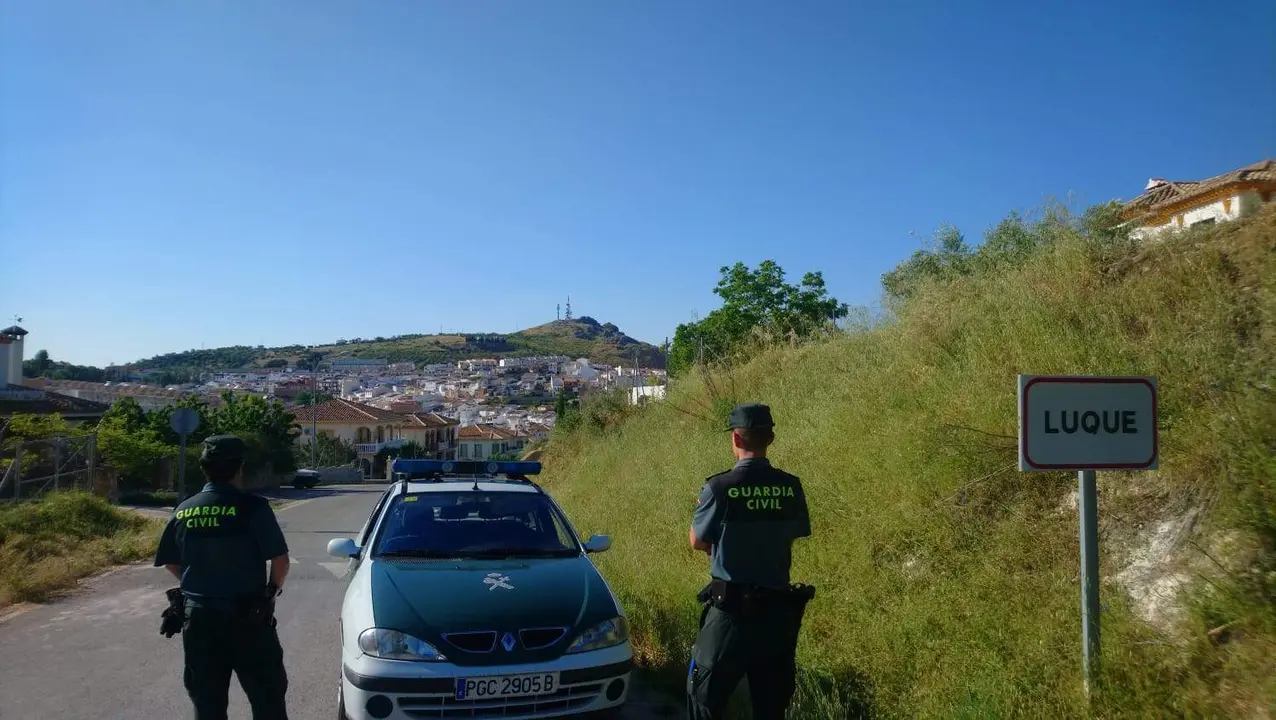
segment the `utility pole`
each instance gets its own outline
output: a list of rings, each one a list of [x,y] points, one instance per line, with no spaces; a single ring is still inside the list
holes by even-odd
[[[318,441],[317,430],[317,411],[315,408],[317,404],[318,386],[318,361],[316,360],[312,367],[312,387],[311,404],[312,424],[312,438],[311,469],[317,469],[317,445]]]

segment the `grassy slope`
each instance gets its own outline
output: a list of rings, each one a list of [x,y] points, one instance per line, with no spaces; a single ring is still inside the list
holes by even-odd
[[[770,403],[779,419],[775,462],[803,478],[813,508],[814,534],[795,551],[795,578],[813,582],[820,591],[806,618],[799,657],[804,672],[794,717],[838,717],[857,703],[895,717],[1053,717],[1085,714],[1080,675],[1077,518],[1066,501],[1076,482],[1071,474],[1023,474],[1016,471],[1016,373],[1158,374],[1162,389],[1162,470],[1155,473],[1103,473],[1100,482],[1105,684],[1095,698],[1101,716],[1254,715],[1258,708],[1276,709],[1276,562],[1276,465],[1271,458],[1276,429],[1276,400],[1271,391],[1276,356],[1276,211],[1255,220],[1182,236],[1102,274],[1079,243],[1062,244],[1014,272],[931,289],[902,310],[894,324],[801,349],[771,350],[712,384],[693,379],[604,438],[586,434],[557,439],[548,452],[546,481],[583,533],[610,532],[616,546],[598,562],[630,610],[643,656],[678,686],[695,630],[694,594],[706,579],[706,560],[686,549],[686,529],[701,480],[730,463],[726,439],[691,414],[726,401],[756,399]],[[1195,581],[1181,635],[1163,633],[1139,621],[1113,578],[1150,529],[1190,507],[1205,509],[1191,538],[1229,571],[1187,544],[1177,560]],[[1207,639],[1205,630],[1235,620],[1219,643]],[[1216,542],[1224,528],[1233,531],[1226,552]]]
[[[162,523],[114,507],[101,498],[78,492],[53,494],[41,501],[0,507],[0,608],[15,602],[46,600],[59,592],[73,588],[77,580],[110,565],[144,558],[153,554]]]

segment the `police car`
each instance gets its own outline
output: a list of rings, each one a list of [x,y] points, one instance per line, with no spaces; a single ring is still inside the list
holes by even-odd
[[[627,699],[633,657],[624,610],[587,555],[609,549],[611,539],[597,534],[583,543],[559,506],[527,476],[540,473],[540,463],[396,459],[391,467],[396,480],[383,494],[358,537],[331,540],[328,554],[349,560],[348,581],[340,617],[341,675],[338,719],[502,718],[506,720],[576,716],[606,717],[617,714]]]

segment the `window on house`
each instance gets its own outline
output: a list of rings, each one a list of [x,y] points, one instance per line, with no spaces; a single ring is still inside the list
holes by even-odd
[[[1208,225],[1212,225],[1216,223],[1216,218],[1208,218],[1201,220],[1197,221],[1191,224],[1191,227],[1203,226]]]
[[[459,446],[458,453],[458,458],[464,459],[468,457],[468,446],[463,444]]]

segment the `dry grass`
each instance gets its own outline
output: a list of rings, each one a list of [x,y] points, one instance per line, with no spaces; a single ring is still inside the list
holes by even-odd
[[[111,565],[146,558],[154,553],[162,522],[115,508],[102,499],[84,492],[54,493],[40,501],[0,507],[0,607],[19,602],[40,602],[74,588],[78,580]]]
[[[706,561],[686,548],[687,525],[701,481],[730,464],[728,442],[699,416],[730,401],[759,400],[771,404],[779,424],[773,459],[803,478],[813,511],[814,537],[799,543],[794,577],[815,583],[819,593],[807,616],[799,656],[804,675],[792,717],[833,719],[855,710],[889,717],[1264,716],[1276,707],[1276,394],[1276,210],[1257,218],[1175,237],[1115,264],[1100,263],[1083,238],[1065,237],[1018,268],[927,288],[884,326],[804,348],[765,350],[744,366],[676,386],[667,401],[604,433],[583,431],[555,440],[546,453],[546,483],[584,533],[611,532],[616,544],[598,563],[626,604],[644,660],[676,688],[683,676],[698,613],[692,597],[707,578]],[[1100,498],[1104,606],[1103,682],[1089,709],[1081,688],[1077,518],[1065,501],[1076,481],[1070,474],[1027,474],[1016,471],[1016,374],[1147,374],[1161,377],[1162,469],[1155,473],[1105,473]],[[1185,619],[1174,631],[1146,626],[1113,579],[1151,522],[1181,516],[1188,507],[1201,512],[1189,541],[1205,549],[1226,530],[1243,539],[1217,564],[1187,544],[1178,556],[1192,580]],[[1230,621],[1226,633],[1206,633]]]

